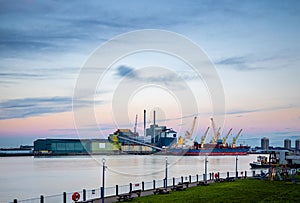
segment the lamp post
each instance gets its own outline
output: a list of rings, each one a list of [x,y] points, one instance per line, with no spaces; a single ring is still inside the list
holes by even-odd
[[[167,182],[168,174],[168,167],[167,169],[168,163],[168,159],[166,156],[166,160],[165,173],[165,187],[167,191],[168,180]]]
[[[207,162],[208,164],[207,156],[205,156],[205,175],[204,180],[206,183],[207,179]]]
[[[238,156],[236,156],[236,170],[235,168],[236,172],[236,178],[238,178]]]
[[[104,157],[102,160],[102,166],[103,164],[102,170],[103,174],[102,172],[102,188],[101,193],[102,203],[104,203],[104,193],[105,179],[105,163],[106,161]]]

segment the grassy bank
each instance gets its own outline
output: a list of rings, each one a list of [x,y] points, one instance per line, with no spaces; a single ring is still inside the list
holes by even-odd
[[[218,183],[214,183],[207,186],[201,186],[189,188],[185,191],[181,191],[173,192],[167,195],[152,195],[144,197],[136,198],[131,202],[183,202],[187,203],[192,202],[300,202],[300,184],[292,184],[291,182],[275,181],[268,181],[249,179],[244,180],[239,180],[234,182]]]

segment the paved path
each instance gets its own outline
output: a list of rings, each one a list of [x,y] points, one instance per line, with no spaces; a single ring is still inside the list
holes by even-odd
[[[110,197],[106,197],[104,200],[105,203],[111,203],[119,201],[117,200],[117,196],[112,196]],[[149,190],[143,191],[142,191],[140,196],[146,196],[153,195],[154,189]],[[84,201],[87,203],[102,203],[102,199],[100,198],[98,199],[91,200],[89,201]],[[193,182],[195,183],[190,183],[188,187],[193,187],[197,186],[197,182]],[[208,180],[207,182],[210,184],[211,183],[213,183],[213,180]],[[137,196],[136,194],[132,194],[132,195],[135,199]],[[168,189],[170,192],[172,186],[169,186]]]

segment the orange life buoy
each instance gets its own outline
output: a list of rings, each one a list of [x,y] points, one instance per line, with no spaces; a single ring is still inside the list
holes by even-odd
[[[72,196],[72,200],[74,201],[78,201],[80,198],[80,194],[78,192],[74,192]]]

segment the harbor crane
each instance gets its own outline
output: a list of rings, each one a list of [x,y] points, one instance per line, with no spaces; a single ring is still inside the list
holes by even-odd
[[[240,129],[240,130],[236,136],[234,138],[233,136],[232,147],[233,148],[237,147],[236,146],[236,142],[242,131],[242,129]]]
[[[228,138],[232,130],[232,128],[231,128],[224,138],[222,140],[222,145],[225,146],[226,145],[226,141]]]
[[[208,127],[204,134],[201,138],[201,143],[200,147],[203,148],[204,148],[204,142],[208,133],[210,127]]]
[[[190,131],[186,131],[186,135],[185,133],[186,139],[191,139],[193,135],[194,131],[197,118],[196,115],[193,120],[193,122],[192,127]]]
[[[211,122],[213,130],[214,135],[211,141],[212,144],[215,144],[220,137],[220,130],[221,128],[218,129],[218,131],[216,131],[216,128],[213,118],[211,118]]]

